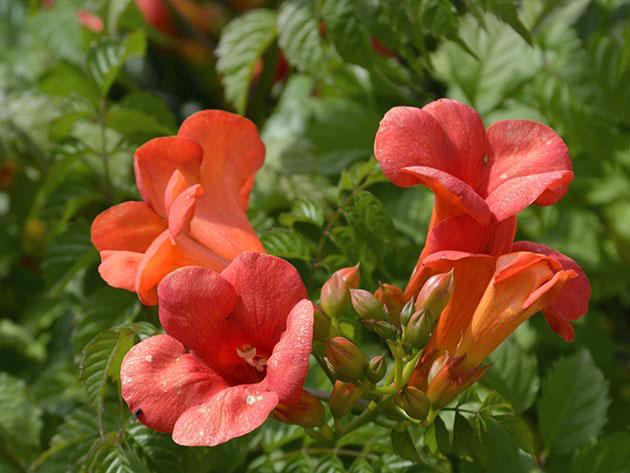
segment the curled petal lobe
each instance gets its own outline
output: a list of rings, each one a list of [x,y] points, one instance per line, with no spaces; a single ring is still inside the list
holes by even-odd
[[[131,291],[135,291],[135,284],[137,272],[143,257],[143,253],[128,251],[105,250],[100,252],[101,259],[102,261],[98,269],[100,275],[110,286]]]
[[[246,434],[261,426],[278,404],[278,397],[276,393],[264,390],[256,384],[234,386],[224,389],[202,404],[191,407],[182,414],[175,424],[172,435],[173,440],[180,445],[191,446],[215,446]]]
[[[203,150],[199,144],[192,140],[182,136],[156,138],[146,143],[137,150],[134,157],[134,166],[137,186],[144,200],[162,217],[166,217],[166,211],[164,199],[166,189],[174,172],[178,170],[190,185],[199,181],[199,172],[203,156]]]
[[[250,338],[249,342],[258,349],[269,356],[272,352],[275,345],[286,328],[287,317],[297,303],[307,298],[306,289],[297,271],[291,264],[284,260],[273,256],[256,253],[244,253],[237,258],[222,272],[222,276],[231,283],[239,297],[236,307],[231,315],[233,324],[243,328]]]
[[[435,194],[435,204],[436,220],[440,221],[447,217],[457,215],[466,212],[472,216],[482,224],[490,223],[491,215],[487,204],[481,196],[475,192],[475,190],[466,183],[455,176],[439,170],[427,167],[417,166],[412,166],[402,169],[402,173],[407,173],[415,178],[415,183],[420,183],[432,189]]]
[[[194,213],[196,203],[204,191],[200,184],[196,184],[187,188],[180,193],[169,208],[168,215],[168,224],[170,234],[173,240],[179,236],[182,232],[187,230]]]
[[[299,402],[302,394],[302,390],[309,368],[309,359],[311,351],[313,335],[313,317],[314,311],[313,304],[305,299],[297,303],[289,314],[286,323],[286,329],[279,341],[275,346],[272,354],[267,363],[267,374],[265,380],[265,385],[278,394],[280,402],[286,404],[295,404]]]
[[[484,126],[479,116],[475,110],[467,105],[451,99],[439,99],[425,106],[423,110],[433,116],[448,136],[457,151],[457,162],[455,174],[463,181],[469,183],[474,182],[484,166],[484,157],[487,151],[486,139]]]
[[[584,272],[574,260],[544,245],[525,241],[516,241],[513,246],[513,251],[530,251],[548,255],[561,264],[564,269],[572,270],[576,273],[576,277],[568,280],[562,289],[557,295],[553,301],[544,311],[545,316],[552,329],[567,341],[573,340],[574,332],[570,321],[577,320],[588,312],[591,289],[588,279]]]
[[[156,238],[144,254],[136,276],[135,289],[140,299],[144,304],[151,305],[157,304],[157,286],[162,279],[173,270],[188,265],[202,265],[219,270],[226,266],[227,261],[184,235],[180,235],[175,242],[172,241],[170,232],[166,231]]]
[[[125,356],[121,368],[122,395],[132,412],[137,415],[140,421],[152,429],[164,432],[171,432],[178,418],[191,407],[205,402],[215,394],[227,387],[223,379],[192,354],[187,353],[183,345],[169,335],[158,335],[147,339],[134,346]]]
[[[165,225],[157,214],[145,202],[130,201],[112,207],[99,214],[93,222],[91,229],[91,236],[92,242],[98,251],[109,250],[120,250],[136,252],[143,252],[150,246],[154,239],[164,231]]]
[[[165,211],[168,216],[168,214],[171,206],[178,196],[186,189],[190,187],[190,183],[184,176],[182,172],[176,169],[170,177],[164,192],[164,201]]]
[[[456,169],[457,150],[440,124],[433,116],[422,109],[411,107],[394,107],[386,113],[380,124],[375,138],[374,153],[385,175],[395,184],[402,187],[409,187],[418,183],[417,179],[402,170],[414,166],[430,168],[448,173]]]
[[[488,204],[499,221],[514,215],[532,203],[543,205],[550,205],[560,200],[566,193],[573,177],[572,166],[565,143],[552,129],[539,123],[523,120],[506,120],[492,124],[487,131],[490,164],[481,175],[476,187],[482,194],[486,195]]]
[[[265,149],[255,125],[249,120],[239,115],[219,110],[204,110],[196,113],[187,118],[182,124],[179,131],[179,136],[188,138],[199,144],[203,150],[204,157],[202,169],[202,180],[205,188],[219,180],[229,180],[230,187],[236,187],[239,198],[241,189],[251,187],[251,178],[262,165],[264,160]]]

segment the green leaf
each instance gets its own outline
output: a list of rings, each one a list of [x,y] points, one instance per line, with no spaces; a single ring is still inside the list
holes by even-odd
[[[323,18],[326,23],[326,30],[327,36],[331,38],[335,45],[337,51],[344,60],[365,66],[370,66],[374,53],[370,41],[370,34],[359,16],[360,2],[353,0],[325,0],[323,4],[321,13]]]
[[[127,430],[128,435],[127,443],[131,448],[144,463],[149,466],[152,473],[171,473],[179,471],[192,471],[190,463],[190,449],[178,445],[173,442],[169,434],[159,433],[139,423],[134,423]]]
[[[151,115],[145,112],[118,106],[113,106],[107,113],[105,120],[106,126],[118,132],[127,138],[136,134],[140,134],[145,138],[149,138],[172,133],[172,129],[164,125]]]
[[[352,202],[352,206],[348,208],[348,219],[361,235],[368,236],[373,235],[373,243],[383,244],[391,241],[396,233],[390,216],[385,210],[382,201],[368,191],[361,191],[354,195]]]
[[[111,432],[96,440],[90,449],[82,466],[82,473],[151,473],[149,469],[124,442],[124,438],[117,432]]]
[[[388,181],[380,170],[378,163],[374,158],[367,161],[358,163],[357,163],[348,169],[343,170],[338,186],[340,190],[351,191],[360,186],[364,188],[376,183]]]
[[[573,473],[602,473],[623,472],[630,471],[630,450],[627,445],[630,445],[630,433],[626,432],[619,432],[601,438],[597,443],[584,447],[575,454],[570,470]]]
[[[135,91],[126,95],[123,99],[118,102],[119,106],[126,109],[132,109],[149,115],[160,124],[169,129],[168,134],[175,134],[177,127],[177,123],[176,118],[164,99],[157,95],[148,92],[140,91]]]
[[[103,38],[92,46],[88,54],[87,63],[88,70],[98,85],[102,96],[105,96],[116,79],[122,68],[129,59],[136,57],[143,56],[146,49],[146,37],[141,29],[130,34],[123,40],[111,38]]]
[[[512,339],[508,339],[492,354],[490,359],[491,367],[483,378],[483,382],[499,393],[510,402],[515,411],[519,413],[528,409],[535,401],[540,382],[537,372],[537,361],[535,356],[528,354]]]
[[[281,214],[279,217],[279,222],[283,225],[291,227],[297,222],[309,223],[319,227],[323,225],[325,218],[323,207],[319,202],[313,199],[301,199],[294,202],[290,212]]]
[[[270,46],[276,37],[276,14],[273,10],[257,9],[236,18],[223,30],[216,52],[218,58],[217,71],[221,74],[227,100],[231,102],[239,113],[244,114],[246,110],[249,88],[256,63]]]
[[[316,246],[307,238],[297,231],[277,228],[273,228],[263,234],[261,239],[263,244],[269,253],[281,257],[291,259],[298,259],[306,261],[310,261]]]
[[[98,255],[89,238],[89,231],[86,226],[81,225],[79,226],[69,227],[65,232],[57,237],[49,246],[42,267],[45,279],[49,287],[50,295],[58,295],[79,272],[85,269],[97,261]]]
[[[100,332],[106,330],[114,325],[118,325],[132,320],[137,314],[140,308],[136,294],[107,286],[99,288],[88,297],[82,300],[74,315],[73,322],[74,326],[72,336],[72,341],[76,351],[80,352],[88,342]]]
[[[482,0],[478,5],[487,11],[492,13],[498,18],[509,25],[526,41],[531,45],[533,45],[533,40],[530,31],[520,18],[518,10],[519,2],[516,0]],[[468,2],[472,8],[476,7],[477,3],[475,2]]]
[[[37,459],[31,467],[33,471],[44,473],[65,473],[71,471],[76,471],[77,466],[82,464],[85,457],[94,441],[99,437],[98,422],[92,411],[86,408],[78,408],[65,417],[63,422],[58,428],[50,443],[50,447]],[[111,416],[105,416],[105,431],[111,431],[113,427]]]
[[[532,48],[508,26],[492,16],[486,15],[482,18],[486,25],[485,29],[480,28],[477,20],[468,14],[461,20],[460,36],[479,59],[473,57],[454,43],[444,42],[432,57],[437,76],[447,82],[449,86],[447,96],[470,103],[482,116],[503,105],[507,98],[534,77],[541,59]]]
[[[44,76],[39,85],[41,90],[47,94],[62,97],[67,97],[76,94],[87,99],[91,103],[96,106],[99,100],[100,94],[97,84],[84,72],[79,68],[65,62],[59,62]]]
[[[278,39],[279,44],[289,63],[302,72],[307,72],[317,77],[325,75],[327,71],[326,60],[326,51],[320,33],[319,26],[314,13],[314,0],[289,0],[282,3],[277,17]]]
[[[40,432],[42,428],[41,409],[30,401],[29,396],[25,382],[6,373],[0,373],[0,449],[21,463],[25,469],[25,463],[31,461],[40,444]]]
[[[391,441],[394,452],[405,459],[417,463],[423,463],[411,436],[408,430],[400,432],[396,430],[391,430]]]
[[[502,416],[496,417],[480,415],[475,417],[474,426],[474,437],[475,453],[486,471],[496,472],[505,471],[529,473],[532,466],[532,458],[521,451],[518,440],[513,431],[518,431],[511,422],[515,419],[507,420]],[[518,419],[515,415],[510,417]]]
[[[346,471],[340,459],[335,455],[327,455],[320,460],[314,469],[312,473],[342,473]]]
[[[589,442],[599,435],[607,420],[606,414],[610,401],[608,394],[608,383],[601,372],[594,363],[589,353],[584,350],[569,357],[563,357],[556,361],[547,374],[542,386],[542,395],[538,403],[538,415],[540,431],[546,446],[554,453],[567,453]]]

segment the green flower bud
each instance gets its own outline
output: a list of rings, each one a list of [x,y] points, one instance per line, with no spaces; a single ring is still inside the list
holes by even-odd
[[[388,340],[396,340],[399,335],[399,331],[398,327],[388,322],[381,320],[377,320],[369,319],[362,321],[365,327],[369,330],[378,334],[382,338]]]
[[[350,380],[362,379],[367,368],[367,360],[361,349],[351,341],[343,337],[338,336],[330,339],[326,344],[325,354],[326,358],[336,373],[340,378]]]
[[[416,308],[419,310],[423,309],[428,312],[434,324],[450,300],[454,289],[454,284],[453,271],[449,272],[432,276],[426,281],[419,293],[416,302]]]
[[[420,420],[425,419],[431,408],[431,403],[426,394],[418,389],[413,387],[407,386],[400,394],[396,396],[395,401],[410,417]]]
[[[380,381],[384,376],[386,372],[387,367],[386,358],[382,355],[377,355],[372,358],[369,362],[368,366],[367,377],[372,383],[376,383]]]
[[[403,344],[413,350],[421,349],[429,340],[433,327],[432,321],[426,311],[417,311],[412,315],[407,324],[403,338]]]
[[[400,321],[402,326],[406,326],[410,318],[416,310],[413,296],[403,307],[400,314]]]
[[[385,319],[385,314],[383,310],[383,307],[376,297],[369,291],[361,289],[352,289],[350,292],[352,304],[355,310],[361,319],[368,319],[381,320]]]

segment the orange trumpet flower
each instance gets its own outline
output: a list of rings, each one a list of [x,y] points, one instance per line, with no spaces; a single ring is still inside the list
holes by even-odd
[[[136,182],[143,201],[124,202],[101,213],[93,222],[91,232],[92,242],[100,253],[102,261],[98,271],[105,281],[113,287],[136,291],[143,304],[157,305],[157,286],[164,276],[182,266],[191,265],[204,266],[220,272],[238,255],[246,251],[265,252],[263,247],[247,218],[248,195],[253,186],[255,173],[263,164],[265,149],[254,124],[241,116],[219,110],[209,110],[196,113],[185,120],[176,136],[156,138],[137,149],[134,159]]]

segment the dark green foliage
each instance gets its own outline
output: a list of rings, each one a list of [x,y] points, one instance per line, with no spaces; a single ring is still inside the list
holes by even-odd
[[[207,30],[180,23],[175,37],[147,25],[133,0],[54,1],[0,0],[0,471],[144,473],[211,472],[531,472],[620,473],[629,471],[628,339],[630,236],[630,11],[624,0],[309,0],[214,2],[218,16]],[[474,105],[487,125],[500,119],[534,119],[557,129],[569,146],[576,176],[565,199],[554,207],[533,207],[520,214],[518,238],[544,242],[574,258],[584,267],[594,287],[590,313],[576,324],[576,342],[565,345],[537,314],[490,357],[487,377],[447,406],[427,428],[418,425],[387,428],[371,423],[332,443],[310,438],[301,428],[269,421],[256,432],[214,448],[187,449],[138,423],[119,397],[119,367],[125,353],[138,340],[161,330],[154,309],[141,306],[134,294],[108,287],[97,274],[98,256],[89,239],[90,223],[99,212],[121,201],[139,199],[131,168],[134,149],[153,137],[175,134],[182,119],[201,108],[232,109],[251,118],[261,131],[268,153],[250,200],[250,218],[268,252],[290,259],[301,272],[312,299],[334,269],[360,263],[363,287],[374,291],[380,281],[405,285],[419,252],[432,207],[427,189],[399,189],[388,183],[373,157],[374,134],[384,113],[395,105],[421,106],[443,95]],[[352,335],[371,357],[385,349],[358,321],[342,316],[341,333]],[[85,8],[104,19],[102,34],[81,27],[76,15]],[[327,379],[313,368],[308,387],[330,390]],[[240,11],[235,5],[248,3],[261,8]]]

